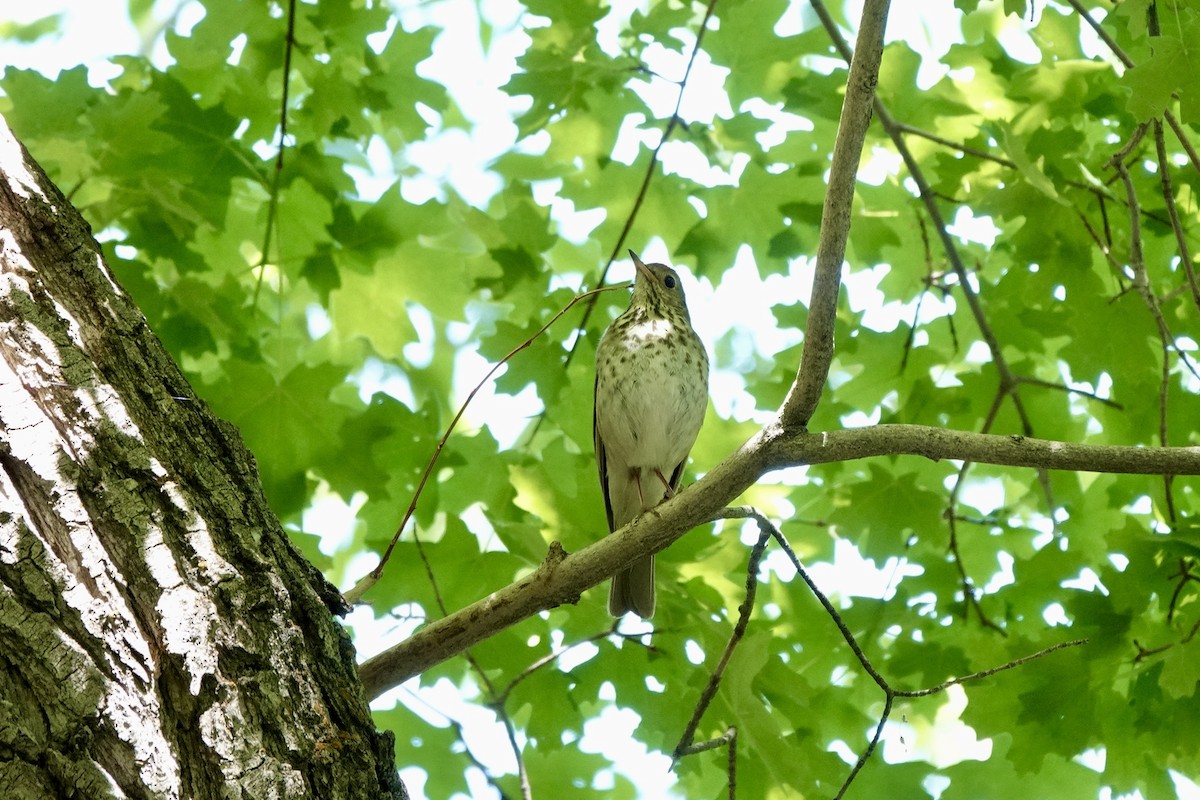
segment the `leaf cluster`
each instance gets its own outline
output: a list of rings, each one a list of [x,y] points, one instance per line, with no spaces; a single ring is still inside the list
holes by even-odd
[[[597,285],[619,245],[656,249],[696,277],[690,297],[714,361],[713,408],[692,456],[701,473],[739,445],[781,402],[799,364],[806,292],[847,68],[813,10],[778,0],[719,0],[701,44],[706,112],[685,104],[661,162],[657,154],[706,4],[660,0],[629,10],[603,3],[527,1],[506,21],[483,5],[205,1],[195,26],[167,25],[166,60],[117,55],[120,75],[97,87],[80,66],[52,78],[9,68],[0,82],[4,116],[104,240],[108,264],[205,399],[247,439],[272,505],[312,560],[346,586],[387,546],[443,431],[481,372],[534,333],[581,289]],[[1106,444],[1200,445],[1197,126],[1196,3],[1041,4],[960,2],[939,12],[896,8],[911,19],[888,41],[877,91],[949,227],[931,217],[888,130],[872,126],[854,208],[832,376],[810,430],[889,421]],[[906,700],[889,727],[888,747],[858,775],[847,796],[1089,798],[1138,790],[1147,799],[1175,797],[1174,774],[1198,780],[1200,485],[1195,479],[1055,473],[895,458],[804,467],[752,488],[744,499],[777,520],[883,675],[916,690],[1074,637],[1090,643],[969,686],[957,720],[991,748],[984,761],[945,740],[947,697]],[[658,558],[659,606],[653,638],[611,634],[599,592],[525,622],[425,674],[378,722],[397,732],[399,766],[422,768],[428,797],[467,794],[480,772],[507,796],[519,795],[518,767],[479,752],[457,694],[509,732],[534,797],[634,797],[636,778],[580,743],[617,709],[637,712],[636,741],[670,754],[732,629],[744,591],[748,535],[732,520],[694,531]],[[605,532],[591,443],[592,355],[600,332],[624,301],[605,293],[585,322],[569,316],[524,350],[474,403],[448,444],[382,579],[367,597],[381,623],[408,626],[469,604],[537,567],[552,540],[575,551]],[[738,728],[738,791],[745,797],[832,796],[869,740],[883,701],[805,585],[768,553],[755,614],[700,729],[705,737]],[[495,65],[514,41],[521,51],[487,96],[507,104],[504,125],[491,125],[454,85],[452,60],[467,47]],[[726,762],[703,753],[678,763],[675,792],[690,798],[722,795]],[[337,536],[311,510],[333,498],[350,508],[349,534]],[[472,162],[490,190],[470,189],[452,166]],[[449,166],[439,174],[427,153],[437,146]],[[832,8],[844,36],[854,23]]]

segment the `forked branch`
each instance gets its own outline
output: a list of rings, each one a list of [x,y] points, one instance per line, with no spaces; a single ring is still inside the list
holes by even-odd
[[[700,698],[673,756],[674,760],[728,744],[730,748],[729,762],[730,794],[732,798],[736,768],[736,730],[730,727],[723,736],[697,744],[692,743],[695,732],[703,715],[714,697],[725,669],[744,634],[752,612],[758,583],[758,566],[766,547],[772,539],[782,548],[803,581],[808,586],[836,626],[861,667],[884,693],[885,704],[868,745],[852,767],[835,797],[841,798],[874,752],[897,698],[919,698],[943,692],[952,686],[967,683],[1024,665],[1058,650],[1085,644],[1086,638],[1061,642],[995,667],[949,679],[931,687],[913,690],[895,689],[874,665],[838,611],[810,576],[797,555],[776,525],[754,508],[743,506],[720,510],[716,517],[731,519],[753,519],[759,527],[760,535],[751,552],[747,570],[746,597],[739,609],[739,617],[732,634]]]
[[[465,608],[433,622],[389,650],[365,662],[360,671],[368,696],[373,697],[540,611],[579,600],[581,593],[647,554],[660,552],[692,529],[716,518],[725,506],[768,472],[787,467],[879,456],[916,455],[933,459],[956,459],[1010,466],[1133,474],[1200,475],[1200,447],[1137,447],[1092,445],[947,430],[928,426],[890,425],[814,434],[785,434],[780,425],[772,423],[695,483],[614,533],[569,556],[556,543],[538,570]]]

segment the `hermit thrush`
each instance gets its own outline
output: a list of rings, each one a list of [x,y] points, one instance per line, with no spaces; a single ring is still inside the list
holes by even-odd
[[[676,492],[691,448],[701,427],[708,400],[708,359],[702,343],[692,327],[678,273],[664,264],[645,264],[630,250],[637,271],[630,307],[611,324],[602,337],[597,349],[594,403],[594,443],[610,533]],[[647,619],[656,608],[652,554],[613,577],[609,598],[609,612],[617,618],[630,610]]]

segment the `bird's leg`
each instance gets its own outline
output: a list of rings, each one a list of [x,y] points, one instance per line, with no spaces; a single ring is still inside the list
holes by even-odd
[[[663,484],[665,491],[665,498],[669,499],[673,497],[675,493],[674,489],[670,484],[670,483],[665,477],[660,469],[655,468],[655,473]]]
[[[644,511],[646,507],[640,481],[641,473],[641,467],[630,467],[630,477],[632,478],[636,485],[639,497],[639,507]]]

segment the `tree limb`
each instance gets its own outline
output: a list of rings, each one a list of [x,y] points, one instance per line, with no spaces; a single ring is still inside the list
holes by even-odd
[[[858,168],[875,97],[889,0],[867,0],[863,10],[856,51],[851,60],[846,92],[832,158],[831,171],[823,209],[814,276],[805,331],[801,364],[797,376],[783,404],[781,418],[786,428],[804,427],[812,417],[827,379],[833,355],[833,336],[842,271]]]
[[[883,455],[919,455],[934,460],[951,459],[998,465],[1060,470],[1130,474],[1200,474],[1200,447],[1139,447],[1069,443],[1016,435],[998,435],[951,430],[929,426],[894,424],[825,433],[795,435],[772,440],[766,459],[772,469],[795,465],[836,462]]]
[[[545,561],[532,573],[461,610],[425,626],[408,639],[362,664],[361,675],[368,696],[372,698],[512,625],[543,610],[578,601],[582,593],[646,554],[660,552],[692,529],[718,518],[723,508],[768,472],[792,466],[851,460],[876,456],[916,455],[936,460],[950,459],[1033,468],[1133,474],[1200,475],[1200,447],[1150,447],[1077,444],[1024,437],[963,432],[921,425],[887,425],[824,433],[785,433],[778,420],[767,426],[697,482],[620,530],[569,556],[554,542]]]

